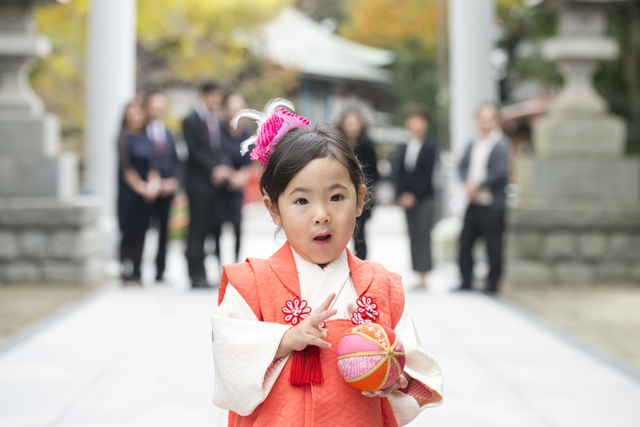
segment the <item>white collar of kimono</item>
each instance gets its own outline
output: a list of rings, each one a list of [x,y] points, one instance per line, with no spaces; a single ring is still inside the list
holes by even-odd
[[[308,261],[291,249],[294,257],[299,278],[301,298],[307,301],[311,308],[315,310],[331,292],[337,293],[348,278],[350,273],[346,249],[341,252],[339,256],[328,264],[324,269],[318,265]]]

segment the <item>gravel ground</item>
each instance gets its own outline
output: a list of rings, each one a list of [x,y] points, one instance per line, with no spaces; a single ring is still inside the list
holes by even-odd
[[[640,286],[606,285],[585,285],[583,286],[558,286],[506,289],[502,296],[506,301],[522,308],[536,317],[587,344],[640,372]]]
[[[0,342],[23,329],[30,326],[62,309],[71,303],[80,299],[95,288],[84,286],[37,284],[22,284],[20,285],[0,285]]]

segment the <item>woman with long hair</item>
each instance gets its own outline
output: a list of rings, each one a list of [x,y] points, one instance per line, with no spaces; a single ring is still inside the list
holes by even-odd
[[[145,132],[146,117],[142,103],[137,99],[130,102],[125,106],[122,123],[122,127],[118,140],[118,165],[119,171],[118,214],[119,226],[122,233],[120,248],[121,268],[123,285],[141,285],[141,262],[145,235],[149,227],[153,201],[157,198],[160,188],[160,177],[156,164],[153,147]]]
[[[356,108],[351,108],[344,111],[338,126],[339,130],[343,133],[353,150],[363,168],[368,189],[372,195],[370,199],[372,202],[365,207],[361,216],[356,219],[356,232],[354,236],[355,255],[359,258],[364,260],[367,256],[367,246],[365,238],[365,227],[366,221],[370,218],[372,209],[375,201],[375,187],[380,177],[377,166],[377,158],[373,141],[368,137],[365,124],[361,114]]]

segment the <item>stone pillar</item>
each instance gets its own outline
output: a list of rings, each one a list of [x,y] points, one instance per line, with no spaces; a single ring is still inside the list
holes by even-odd
[[[98,243],[96,220],[97,206],[91,199],[78,197],[77,158],[72,154],[59,152],[59,127],[57,118],[44,110],[42,103],[29,87],[28,76],[33,58],[45,56],[50,50],[48,40],[37,35],[33,15],[34,0],[0,0],[0,283],[29,282],[56,282],[86,284],[100,278],[100,260],[96,247]]]
[[[475,132],[474,110],[480,103],[496,101],[498,92],[496,82],[490,61],[490,56],[493,49],[494,38],[493,34],[495,11],[493,0],[449,0],[449,46],[450,68],[450,123],[451,149],[455,155],[459,155]]]
[[[533,126],[533,139],[536,153],[535,157],[521,160],[518,179],[521,189],[521,201],[510,211],[507,276],[509,283],[615,282],[640,281],[640,160],[624,155],[626,126],[622,119],[608,113],[607,102],[595,91],[593,77],[601,61],[615,59],[619,54],[616,40],[606,37],[606,8],[622,2],[618,0],[547,0],[543,3],[558,10],[558,35],[545,44],[544,53],[547,59],[556,62],[565,80],[565,85],[549,113]]]
[[[116,215],[117,179],[117,138],[120,128],[124,106],[135,96],[136,60],[136,0],[91,0],[88,52],[89,57],[87,96],[87,125],[85,151],[86,179],[84,186],[87,192],[97,196],[100,206],[100,227],[103,240],[103,255],[109,259],[116,259],[116,248],[119,234]]]
[[[56,117],[45,112],[40,100],[31,89],[28,80],[33,58],[46,56],[51,49],[48,40],[36,34],[33,16],[32,1],[0,0],[0,196],[68,196],[77,192],[77,160],[75,156],[68,154],[59,155],[59,124]]]

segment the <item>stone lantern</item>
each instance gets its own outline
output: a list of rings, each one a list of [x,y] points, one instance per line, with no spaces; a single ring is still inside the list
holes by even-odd
[[[564,86],[549,113],[533,126],[535,157],[521,160],[518,179],[521,195],[518,205],[511,209],[508,220],[507,283],[626,282],[640,281],[640,160],[625,155],[626,125],[622,119],[609,113],[607,103],[594,89],[593,78],[601,61],[615,59],[620,55],[616,40],[606,37],[607,11],[612,7],[623,4],[626,0],[543,0],[530,2],[553,8],[558,16],[558,35],[545,43],[543,52],[546,59],[556,62],[564,78]]]
[[[100,276],[99,237],[96,226],[97,210],[95,202],[85,197],[78,196],[78,160],[74,154],[59,152],[60,131],[57,118],[46,112],[41,101],[30,88],[28,77],[33,59],[46,56],[51,50],[48,40],[35,32],[34,5],[46,1],[24,0],[0,0],[0,283],[33,282],[90,283]]]

